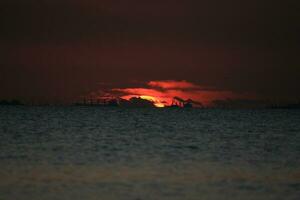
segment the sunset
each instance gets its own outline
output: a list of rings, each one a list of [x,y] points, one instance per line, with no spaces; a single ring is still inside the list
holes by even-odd
[[[294,200],[299,199],[300,167],[299,147],[300,135],[300,36],[300,1],[292,0],[279,1],[275,0],[186,0],[182,1],[166,0],[1,0],[0,8],[0,200]]]
[[[245,93],[235,93],[232,91],[218,91],[217,89],[210,87],[200,86],[184,80],[179,81],[171,80],[162,80],[158,81],[151,81],[144,83],[144,87],[114,88],[96,92],[97,93],[93,92],[90,94],[83,97],[89,99],[105,99],[107,96],[112,97],[116,97],[128,100],[133,97],[139,97],[146,100],[153,102],[156,107],[166,107],[171,106],[175,96],[185,100],[192,100],[196,102],[195,106],[198,107],[203,105],[207,107],[214,107],[214,101],[224,101],[230,99],[235,99],[239,100],[244,99],[252,100],[254,102],[261,100],[255,94]]]
[[[142,99],[148,100],[153,102],[156,107],[164,107],[167,105],[160,99],[158,98],[160,97],[156,97],[143,95],[142,96],[138,96]]]

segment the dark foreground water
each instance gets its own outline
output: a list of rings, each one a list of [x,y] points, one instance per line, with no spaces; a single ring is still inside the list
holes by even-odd
[[[124,109],[81,107],[0,107],[0,200],[88,200],[92,199],[109,200],[192,200],[222,199],[239,200],[300,199],[300,111],[292,110],[196,110],[158,109]]]

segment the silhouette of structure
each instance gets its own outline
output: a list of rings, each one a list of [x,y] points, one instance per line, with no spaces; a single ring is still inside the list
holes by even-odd
[[[134,107],[150,107],[154,108],[155,106],[153,102],[148,100],[137,97],[131,97],[133,98],[129,99],[129,104],[127,104],[127,106]]]
[[[93,98],[88,99],[84,98],[82,102],[73,104],[79,106],[86,106],[107,107],[139,107],[137,108],[145,107],[152,108],[156,107],[154,102],[150,100],[145,99],[138,97],[133,97],[128,100],[118,97],[114,97],[110,98],[104,97],[106,98],[102,98],[92,99]],[[179,97],[174,97],[170,106],[166,106],[166,107],[181,108],[187,108],[198,107],[203,108],[203,107],[202,103],[189,99],[187,100],[182,99]]]
[[[174,97],[173,99],[170,107],[175,107],[186,108],[199,107],[203,108],[203,107],[202,103],[195,101],[191,99],[185,100],[179,97]]]
[[[84,98],[82,102],[78,102],[73,105],[80,106],[109,106],[114,107],[119,106],[119,104],[118,99],[114,98],[107,98],[91,99],[93,98],[88,99]]]
[[[74,105],[79,106],[87,106],[106,107],[149,107],[155,107],[153,102],[148,100],[143,99],[138,97],[134,97],[128,100],[117,97],[113,98],[109,98],[91,99],[83,99],[83,101],[79,103],[75,103]]]

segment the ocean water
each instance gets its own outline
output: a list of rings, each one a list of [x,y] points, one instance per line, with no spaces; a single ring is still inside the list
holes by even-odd
[[[300,199],[300,110],[246,110],[182,109],[133,109],[88,107],[13,107],[0,107],[0,200],[92,200],[96,199],[105,200],[215,200],[223,199],[238,200]]]

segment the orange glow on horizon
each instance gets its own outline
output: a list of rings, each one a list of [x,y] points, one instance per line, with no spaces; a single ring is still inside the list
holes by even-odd
[[[145,87],[115,88],[111,89],[111,93],[121,98],[129,101],[132,97],[140,98],[152,102],[155,107],[166,107],[171,106],[174,100],[174,97],[180,97],[184,102],[188,100],[194,102],[193,106],[197,107],[201,107],[203,106],[208,107],[213,105],[213,100],[239,99],[247,98],[248,99],[252,99],[256,98],[247,94],[240,94],[225,90],[217,90],[211,87],[205,87],[186,81],[162,80],[160,81],[152,81],[145,83]]]
[[[151,81],[147,83],[147,85],[153,88],[159,88],[167,90],[172,89],[197,89],[201,88],[199,86],[192,83],[188,82],[184,80],[180,81],[169,80],[166,80],[162,81]]]
[[[146,95],[142,95],[138,97],[142,98],[140,99],[144,99],[149,101],[156,102],[157,100],[155,97]]]
[[[154,103],[155,106],[159,108],[164,108],[166,106],[162,103]]]
[[[135,97],[136,98],[140,98],[146,100],[151,101],[155,107],[162,108],[167,106],[170,105],[169,103],[164,100],[160,99],[160,98],[148,95],[125,95],[127,96],[122,96],[121,98],[126,100],[130,100],[130,99]]]
[[[161,108],[166,106],[155,97],[146,95],[141,95],[140,98],[143,99],[153,102],[153,105],[156,107],[158,107]]]

